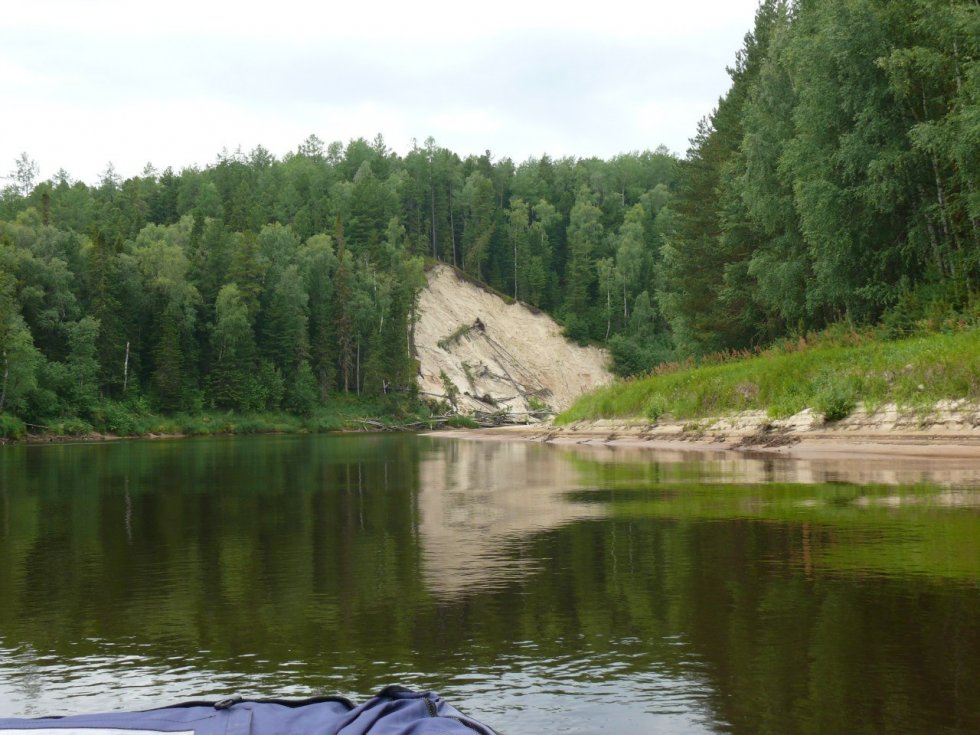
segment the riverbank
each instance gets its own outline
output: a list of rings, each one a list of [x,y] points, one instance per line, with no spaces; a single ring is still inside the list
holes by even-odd
[[[657,449],[758,452],[797,458],[923,457],[980,460],[980,405],[963,400],[939,402],[931,408],[901,409],[894,404],[886,404],[871,412],[860,406],[844,419],[828,422],[810,408],[783,419],[771,419],[765,411],[747,411],[720,417],[680,420],[661,418],[654,422],[641,417],[578,421],[559,426],[551,422],[480,430],[436,431],[433,435],[460,438],[491,440],[521,440],[547,443]]]
[[[144,412],[138,407],[107,401],[101,402],[87,419],[71,418],[48,421],[43,425],[31,424],[5,414],[0,414],[0,445],[97,442],[125,439],[169,439],[193,436],[213,436],[293,434],[420,429],[447,424],[469,425],[463,418],[454,416],[434,416],[423,406],[407,407],[379,399],[337,397],[308,417],[280,412],[243,414],[215,411],[167,416]]]
[[[883,423],[890,429],[914,426],[936,407],[959,406],[956,401],[980,402],[980,328],[973,327],[950,333],[937,333],[897,340],[883,339],[873,331],[858,333],[836,330],[795,342],[781,343],[756,354],[718,355],[701,363],[662,365],[651,375],[618,382],[584,396],[555,419],[557,424],[566,426],[605,419],[632,421],[634,416],[656,425],[666,418],[690,424],[711,421],[710,417],[754,415],[758,411],[773,419],[810,424],[827,418],[829,428],[852,426],[858,410],[863,406],[872,424]],[[891,425],[895,406],[901,407],[898,426]]]

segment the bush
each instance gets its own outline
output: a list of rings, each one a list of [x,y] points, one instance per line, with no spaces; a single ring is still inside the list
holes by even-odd
[[[612,359],[612,370],[617,376],[622,377],[645,374],[659,365],[673,360],[675,356],[672,346],[666,338],[661,336],[643,341],[631,336],[623,334],[617,334],[610,338],[608,346]]]
[[[92,425],[85,421],[79,418],[69,418],[58,420],[47,425],[48,433],[57,435],[74,436],[79,436],[89,434],[94,430]]]
[[[306,417],[311,416],[319,401],[319,391],[313,371],[308,362],[304,360],[301,364],[287,387],[285,401],[286,407],[290,412]]]
[[[99,431],[124,436],[133,436],[145,433],[147,429],[146,425],[145,414],[138,405],[135,409],[131,405],[109,401],[100,401],[93,410],[91,418],[94,425]]]
[[[479,424],[469,416],[457,415],[449,418],[446,422],[446,426],[454,428],[465,428],[472,429],[479,428]]]
[[[26,425],[19,418],[3,413],[0,416],[0,438],[13,439],[18,439],[23,437],[26,433]]]
[[[661,395],[657,394],[652,397],[647,403],[645,409],[646,416],[652,423],[656,423],[668,410],[667,400]]]
[[[848,376],[823,374],[814,383],[814,409],[823,414],[825,421],[837,421],[845,418],[853,412],[857,404],[857,387],[854,380]]]

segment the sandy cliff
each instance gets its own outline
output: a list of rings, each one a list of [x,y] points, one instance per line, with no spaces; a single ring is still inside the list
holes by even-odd
[[[415,350],[420,363],[419,386],[424,396],[449,401],[449,393],[454,393],[455,409],[462,413],[503,411],[520,417],[541,404],[555,411],[565,410],[579,395],[611,381],[612,377],[606,368],[608,356],[603,350],[593,347],[581,347],[565,339],[558,324],[545,314],[519,303],[508,304],[497,295],[468,280],[448,266],[437,265],[428,272],[428,287],[422,292],[415,332]],[[456,389],[447,391],[447,379]]]

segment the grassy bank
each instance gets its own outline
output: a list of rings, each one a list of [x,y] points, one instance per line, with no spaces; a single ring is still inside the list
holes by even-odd
[[[904,407],[926,407],[947,399],[980,400],[980,329],[974,328],[949,334],[937,334],[888,342],[870,334],[824,335],[818,340],[783,344],[755,355],[715,358],[714,364],[664,366],[653,375],[616,383],[583,397],[555,420],[561,425],[583,420],[642,417],[654,421],[665,415],[678,419],[724,415],[749,410],[765,410],[773,418],[787,417],[809,407],[833,421],[848,416],[861,402],[871,411],[888,402]]]
[[[376,430],[426,422],[430,413],[422,407],[408,413],[401,407],[395,408],[381,400],[337,397],[307,417],[280,412],[251,413],[245,414],[215,411],[162,415],[149,412],[144,405],[103,401],[85,418],[70,417],[45,421],[43,425],[27,423],[7,414],[0,414],[0,440],[38,440],[84,438],[94,434],[124,437],[147,437],[165,435],[181,435],[192,436],[279,433],[316,433],[351,430]]]

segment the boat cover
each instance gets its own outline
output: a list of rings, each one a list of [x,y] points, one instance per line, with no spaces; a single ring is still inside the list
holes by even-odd
[[[496,735],[490,728],[464,715],[432,692],[419,693],[392,685],[358,707],[343,697],[320,697],[300,701],[232,698],[215,702],[190,702],[173,706],[137,712],[118,712],[29,719],[0,718],[0,735],[473,735]]]

